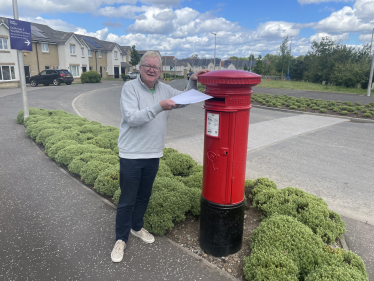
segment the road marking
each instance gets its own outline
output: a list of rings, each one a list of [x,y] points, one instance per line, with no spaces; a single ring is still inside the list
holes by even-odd
[[[288,139],[302,134],[307,133],[326,127],[340,123],[350,121],[346,119],[311,115],[297,115],[294,116],[276,119],[257,123],[249,125],[248,136],[248,142],[247,153]],[[203,164],[204,135],[202,135],[192,137],[172,142],[167,142],[166,147],[177,149],[179,152],[188,154],[196,161],[200,164]]]

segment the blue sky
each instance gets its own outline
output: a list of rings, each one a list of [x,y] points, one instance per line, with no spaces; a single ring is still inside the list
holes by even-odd
[[[233,56],[248,57],[252,52],[256,56],[276,53],[282,40],[287,36],[292,36],[292,54],[296,56],[304,54],[310,49],[311,42],[328,36],[341,43],[359,47],[370,42],[374,23],[374,0],[339,0],[331,1],[327,0],[259,1],[251,1],[175,0],[63,0],[18,0],[20,19],[48,25],[57,30],[71,31],[96,37],[103,40],[113,41],[123,45],[134,45],[141,50],[158,50],[163,54],[174,55],[182,59],[196,53],[201,57],[211,58],[214,54],[214,36],[212,32],[217,34],[217,56],[224,59]],[[12,17],[12,0],[1,0],[0,16]]]

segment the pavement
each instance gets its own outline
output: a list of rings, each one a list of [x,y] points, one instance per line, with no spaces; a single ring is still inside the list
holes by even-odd
[[[1,243],[0,258],[1,269],[0,280],[191,280],[237,280],[224,272],[178,245],[165,237],[156,237],[156,242],[150,245],[142,243],[139,239],[130,239],[122,262],[118,264],[111,263],[110,256],[114,241],[115,206],[92,191],[71,176],[47,157],[35,144],[32,140],[26,137],[24,127],[17,124],[15,120],[18,112],[22,107],[22,99],[19,89],[0,89],[0,132],[0,180],[0,239]],[[260,138],[252,135],[250,151],[279,142],[292,136],[295,132],[300,134],[335,124],[340,124],[348,121],[340,118],[316,116],[311,119],[300,120],[303,115],[291,116],[277,120],[251,124],[253,130],[261,124],[264,133]],[[366,265],[370,280],[374,280],[374,225],[342,216],[347,225],[345,240],[349,248],[362,257]],[[197,159],[201,155],[202,147],[201,138],[190,139],[186,138],[167,142],[170,147],[180,147],[181,152],[188,153]],[[47,108],[55,109],[59,108],[75,114],[74,107],[51,99]],[[280,131],[275,135],[271,133],[273,127],[290,128],[285,132]],[[335,95],[331,93],[323,93],[325,99],[335,100]],[[97,87],[111,87],[114,82],[105,82]],[[83,93],[69,94],[72,100]],[[305,97],[313,97],[304,92],[299,94]],[[337,97],[344,102],[347,98]],[[264,87],[260,92],[267,93]],[[357,99],[366,98],[354,95]]]

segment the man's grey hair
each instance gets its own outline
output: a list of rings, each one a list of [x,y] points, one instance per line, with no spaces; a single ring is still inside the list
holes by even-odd
[[[158,52],[152,51],[148,51],[141,57],[140,64],[141,65],[143,65],[144,61],[145,58],[148,57],[152,58],[157,57],[159,59],[160,63],[160,68],[161,66],[162,61],[161,57]]]

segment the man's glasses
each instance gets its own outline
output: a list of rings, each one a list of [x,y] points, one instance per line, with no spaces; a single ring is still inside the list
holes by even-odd
[[[158,67],[149,65],[140,65],[143,66],[147,71],[151,69],[155,71],[158,71],[162,68]]]

